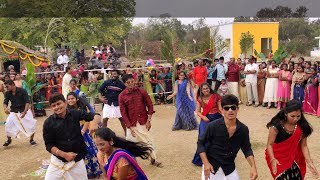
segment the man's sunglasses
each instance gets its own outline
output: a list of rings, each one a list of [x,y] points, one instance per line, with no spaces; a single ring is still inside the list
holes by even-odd
[[[238,108],[237,107],[236,105],[233,105],[229,106],[225,106],[222,108],[226,111],[229,111],[230,109],[234,111]]]

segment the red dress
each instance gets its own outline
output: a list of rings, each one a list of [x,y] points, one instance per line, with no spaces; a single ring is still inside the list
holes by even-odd
[[[55,85],[54,84],[53,79],[49,79],[51,80],[47,80],[46,96],[46,100],[49,100],[50,97],[53,93],[53,87],[51,87]]]
[[[58,92],[58,93],[62,94],[62,78],[58,77],[60,78],[57,78],[58,88],[57,86]]]

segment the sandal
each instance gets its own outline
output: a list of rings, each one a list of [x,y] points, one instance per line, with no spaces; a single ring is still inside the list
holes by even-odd
[[[272,106],[267,106],[267,109],[270,109],[271,107]]]
[[[252,103],[246,103],[246,106],[252,106]]]
[[[157,167],[162,168],[163,167],[162,163],[155,160],[156,159],[151,159],[151,165],[153,165]]]
[[[10,145],[12,141],[13,140],[7,140],[3,145],[4,147],[5,145],[5,147]]]

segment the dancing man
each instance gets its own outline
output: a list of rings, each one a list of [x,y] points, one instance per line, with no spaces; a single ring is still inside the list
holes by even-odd
[[[206,129],[203,135],[199,138],[198,143],[198,147],[197,151],[200,155],[203,165],[202,179],[208,180],[219,180],[221,179],[238,180],[240,179],[236,170],[234,161],[239,151],[240,147],[251,167],[250,172],[250,179],[255,180],[257,177],[257,172],[250,141],[249,138],[249,130],[247,126],[242,123],[237,119],[237,115],[239,108],[239,101],[237,97],[233,95],[227,95],[222,98],[221,102],[222,110],[223,117],[208,124]]]
[[[119,79],[119,72],[116,70],[112,70],[111,73],[111,79],[109,80],[104,81],[104,83],[100,86],[99,91],[99,100],[104,103],[103,112],[103,127],[107,127],[109,117],[110,118],[118,118],[125,133],[126,133],[126,127],[121,115],[119,105],[118,98],[120,94],[126,87]],[[104,94],[104,97],[101,95]]]
[[[151,164],[157,167],[162,167],[162,163],[156,161],[156,155],[154,147],[155,147],[150,135],[151,121],[152,114],[154,113],[153,106],[151,99],[147,92],[141,88],[135,87],[135,81],[132,74],[125,74],[122,79],[126,86],[126,89],[120,93],[119,98],[119,102],[121,114],[125,124],[127,128],[126,133],[126,139],[135,142],[143,142],[151,145],[153,149],[151,156]]]
[[[21,88],[16,87],[13,80],[7,80],[4,84],[7,90],[5,94],[4,105],[4,112],[10,115],[7,118],[5,126],[5,130],[7,135],[7,141],[2,146],[9,146],[12,141],[12,137],[17,137],[18,133],[21,132],[28,137],[30,137],[30,143],[33,147],[37,143],[33,140],[36,127],[36,121],[33,117],[31,110],[29,108],[30,104],[30,100],[27,91]],[[9,100],[11,103],[10,110],[8,107]]]
[[[86,146],[82,134],[80,127],[80,121],[84,120],[88,122],[94,119],[94,123],[90,125],[90,130],[93,131],[97,129],[100,121],[100,115],[93,113],[88,113],[83,110],[77,110],[73,109],[67,110],[67,103],[63,95],[56,93],[50,97],[49,102],[50,106],[54,113],[54,114],[45,120],[43,127],[43,136],[46,148],[47,151],[52,154],[51,158],[51,162],[46,173],[45,180],[61,180],[59,179],[72,180],[76,179],[79,180],[87,180],[87,171],[83,159],[87,153]]]

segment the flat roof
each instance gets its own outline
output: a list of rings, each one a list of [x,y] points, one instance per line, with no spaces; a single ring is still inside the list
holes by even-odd
[[[211,26],[211,27],[215,27],[228,25],[237,24],[279,24],[279,22],[230,22],[228,23],[216,25]]]

